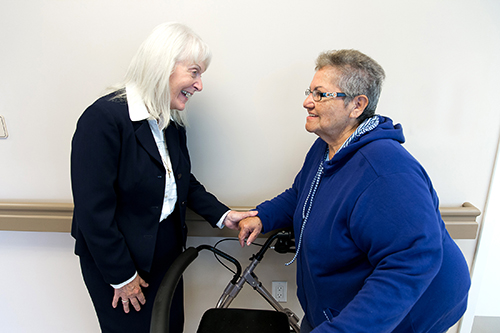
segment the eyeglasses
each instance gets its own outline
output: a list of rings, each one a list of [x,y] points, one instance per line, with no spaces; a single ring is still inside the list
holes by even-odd
[[[305,91],[305,95],[308,96],[311,94],[312,94],[313,98],[313,100],[317,102],[321,101],[323,97],[329,97],[333,98],[340,97],[344,97],[348,96],[344,93],[340,92],[321,92],[317,90],[312,90],[309,88]]]

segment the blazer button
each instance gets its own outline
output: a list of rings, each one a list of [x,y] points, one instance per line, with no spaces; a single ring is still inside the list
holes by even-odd
[[[158,179],[162,179],[164,177],[162,175],[158,175],[157,177]]]
[[[182,177],[182,174],[178,174],[177,177],[179,179],[183,178]]]
[[[186,203],[184,200],[182,203],[181,201],[181,206],[185,206],[186,204]]]

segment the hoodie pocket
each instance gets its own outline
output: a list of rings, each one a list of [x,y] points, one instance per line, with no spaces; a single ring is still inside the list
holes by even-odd
[[[332,321],[335,317],[339,315],[340,312],[334,309],[330,308],[326,308],[323,312],[325,316],[328,321]]]

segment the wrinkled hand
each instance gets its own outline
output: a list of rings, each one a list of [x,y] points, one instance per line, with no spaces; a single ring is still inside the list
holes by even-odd
[[[141,304],[144,305],[146,301],[145,297],[142,291],[142,287],[148,287],[148,283],[147,283],[137,274],[136,278],[126,285],[121,288],[114,290],[114,295],[112,303],[113,308],[116,308],[118,306],[118,302],[121,297],[122,304],[125,313],[130,313],[130,303],[136,311],[140,311],[141,307]]]
[[[261,233],[263,225],[259,217],[255,216],[253,217],[249,217],[239,222],[239,229],[240,231],[238,236],[241,246],[244,247],[246,239],[246,245],[249,246],[258,236]]]
[[[239,230],[238,225],[240,221],[248,217],[255,216],[259,213],[256,211],[239,212],[231,210],[227,215],[223,222],[226,227],[233,230]]]

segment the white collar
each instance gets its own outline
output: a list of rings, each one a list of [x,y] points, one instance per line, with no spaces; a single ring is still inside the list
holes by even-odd
[[[151,116],[148,111],[141,97],[137,88],[134,84],[127,84],[125,88],[126,90],[127,101],[129,113],[129,116],[132,121],[139,121],[151,118]]]

